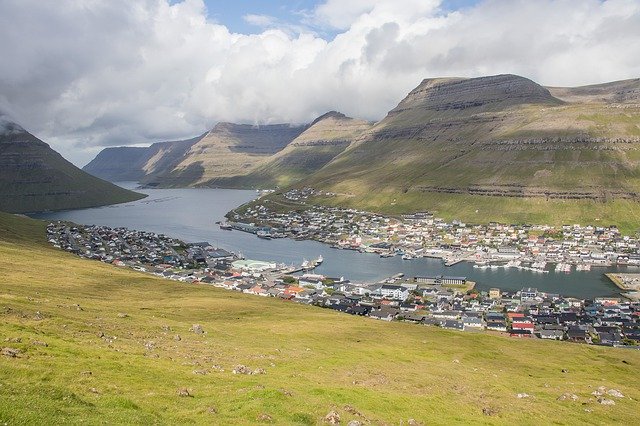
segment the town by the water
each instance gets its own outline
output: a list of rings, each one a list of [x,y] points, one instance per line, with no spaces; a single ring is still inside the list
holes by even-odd
[[[346,313],[387,321],[397,320],[470,332],[484,331],[507,334],[512,337],[550,339],[609,346],[637,347],[640,341],[640,274],[606,274],[623,292],[621,297],[601,297],[589,300],[542,292],[534,288],[523,288],[515,293],[493,288],[487,292],[474,290],[475,284],[464,277],[442,275],[405,277],[399,274],[374,283],[355,283],[344,277],[328,277],[312,271],[323,262],[323,258],[305,260],[299,265],[287,265],[261,260],[244,259],[241,255],[213,246],[209,242],[187,243],[162,234],[101,226],[85,226],[64,222],[52,222],[47,227],[49,243],[81,256],[187,283],[201,283],[249,294],[322,307]],[[471,225],[456,221],[449,223],[428,213],[418,213],[395,218],[354,210],[314,206],[299,211],[279,212],[263,203],[229,213],[231,221],[217,224],[223,229],[251,232],[261,239],[280,238],[312,239],[330,244],[335,248],[377,253],[381,256],[400,256],[408,261],[418,257],[440,258],[447,265],[470,260],[479,268],[525,268],[543,273],[551,266],[568,273],[575,267],[579,269],[618,264],[640,266],[639,241],[635,238],[621,235],[616,227],[568,225],[558,229],[548,226],[505,225],[501,224]],[[286,195],[290,200],[302,200],[311,195],[314,190],[289,191]]]

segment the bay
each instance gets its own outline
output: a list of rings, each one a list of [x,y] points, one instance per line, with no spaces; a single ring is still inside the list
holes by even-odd
[[[381,258],[377,255],[360,253],[355,251],[331,249],[328,245],[312,241],[298,241],[286,239],[265,240],[243,232],[221,230],[214,222],[224,220],[225,213],[257,197],[256,191],[220,189],[136,189],[148,195],[145,199],[129,203],[95,208],[32,214],[34,218],[49,220],[66,220],[85,225],[93,224],[142,230],[165,234],[189,242],[207,241],[218,247],[241,253],[248,258],[300,265],[304,259],[314,259],[322,255],[325,261],[315,272],[332,277],[344,277],[356,282],[374,282],[402,272],[406,277],[443,275],[464,276],[478,283],[476,288],[483,290],[495,287],[511,291],[519,290],[525,287],[535,287],[542,291],[583,298],[617,295],[619,290],[604,276],[605,272],[619,271],[638,272],[640,268],[630,267],[595,268],[591,271],[575,271],[569,274],[552,271],[546,274],[516,269],[478,269],[465,262],[447,268],[440,260],[424,258],[407,261],[399,257]],[[132,182],[118,184],[129,189],[135,189],[136,184]]]

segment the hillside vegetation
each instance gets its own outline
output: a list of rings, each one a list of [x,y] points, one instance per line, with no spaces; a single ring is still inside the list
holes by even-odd
[[[387,212],[430,210],[442,217],[484,222],[502,220],[509,222],[618,224],[623,228],[635,230],[640,224],[638,213],[640,193],[640,79],[579,88],[545,88],[527,79],[510,74],[472,79],[426,79],[383,119],[322,169],[299,184],[344,195],[320,202],[347,205]]]
[[[216,289],[209,286],[177,283],[79,258],[47,246],[43,223],[2,213],[0,217],[0,340],[0,422],[10,424],[151,424],[248,424],[264,422],[279,424],[321,424],[329,411],[337,411],[344,425],[354,418],[369,424],[406,424],[410,418],[425,424],[479,423],[496,424],[633,424],[637,422],[640,355],[637,351],[553,342],[516,340],[496,335],[453,332],[411,324],[379,322],[316,308]],[[599,405],[591,393],[600,386],[617,389],[626,395],[613,406]],[[247,375],[231,373],[237,365],[264,370],[264,374]],[[557,399],[567,392],[578,396],[578,401]],[[206,333],[196,334],[188,330],[199,323]],[[21,351],[14,358],[7,349]]]
[[[5,117],[0,114],[0,210],[11,212],[31,212],[47,210],[57,210],[92,207],[131,201],[143,198],[145,195],[129,191],[86,173],[73,165],[42,141]]]

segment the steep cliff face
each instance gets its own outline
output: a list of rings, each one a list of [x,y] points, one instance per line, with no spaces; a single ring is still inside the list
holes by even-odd
[[[93,175],[112,182],[131,181],[142,181],[150,178],[156,174],[172,170],[183,158],[190,148],[205,135],[186,140],[155,143],[148,147],[116,147],[103,149],[91,162],[84,166],[83,170]]]
[[[557,105],[562,103],[550,94],[549,90],[528,79],[518,76],[507,74],[470,79],[458,78],[447,78],[425,79],[402,100],[397,107],[390,111],[388,116],[392,117],[411,110],[419,110],[423,113],[428,112],[452,115],[469,114],[494,110],[500,110],[517,105],[536,104]]]
[[[13,213],[90,207],[125,202],[143,198],[144,195],[126,190],[88,174],[77,168],[43,142],[6,117],[0,117],[0,210]]]

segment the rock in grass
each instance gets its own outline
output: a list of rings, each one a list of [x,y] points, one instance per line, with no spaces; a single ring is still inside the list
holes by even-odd
[[[178,392],[178,396],[183,397],[192,397],[192,395],[188,389],[186,388],[179,388],[177,394]]]
[[[358,420],[352,420],[346,425],[349,426],[362,426],[362,422],[361,422]]]
[[[619,390],[615,389],[609,389],[607,392],[608,395],[611,396],[618,398],[624,398],[624,396]]]
[[[118,318],[125,318],[129,317],[129,315],[125,313],[119,313],[117,314]]]
[[[0,352],[2,355],[11,358],[15,358],[19,356],[21,352],[20,350],[15,348],[5,347]]]
[[[489,416],[493,416],[497,414],[497,410],[494,409],[490,407],[484,407],[482,410],[483,415]]]
[[[341,419],[339,414],[335,411],[330,411],[324,418],[325,422],[332,425],[336,425],[340,424]]]
[[[233,369],[232,373],[235,374],[240,374],[249,375],[253,374],[253,371],[248,367],[244,365],[238,365]]]
[[[263,414],[258,415],[256,419],[259,422],[272,422],[273,420],[272,416],[266,413],[261,413]]]
[[[569,401],[567,400],[576,401],[579,399],[577,395],[569,393],[565,393],[563,394],[557,398],[557,400],[562,401]]]
[[[13,338],[7,338],[6,337],[5,342],[14,343],[20,343],[22,342],[22,338],[20,337],[15,337]]]
[[[602,405],[606,405],[611,406],[615,405],[615,401],[613,401],[613,400],[600,397],[600,398],[597,399],[598,403]]]
[[[34,340],[31,343],[36,346],[48,347],[48,344],[46,342]]]
[[[344,411],[350,414],[360,417],[362,417],[362,413],[361,413],[354,407],[348,404],[343,407],[343,409]]]
[[[601,396],[605,394],[607,390],[606,387],[602,386],[601,385],[598,389],[593,392],[592,391],[592,395],[597,397]]]
[[[194,324],[190,329],[190,331],[196,334],[203,334],[205,333],[203,327],[199,324]]]
[[[521,399],[525,398],[529,398],[530,396],[529,394],[525,393],[518,393],[517,396],[517,398]]]

